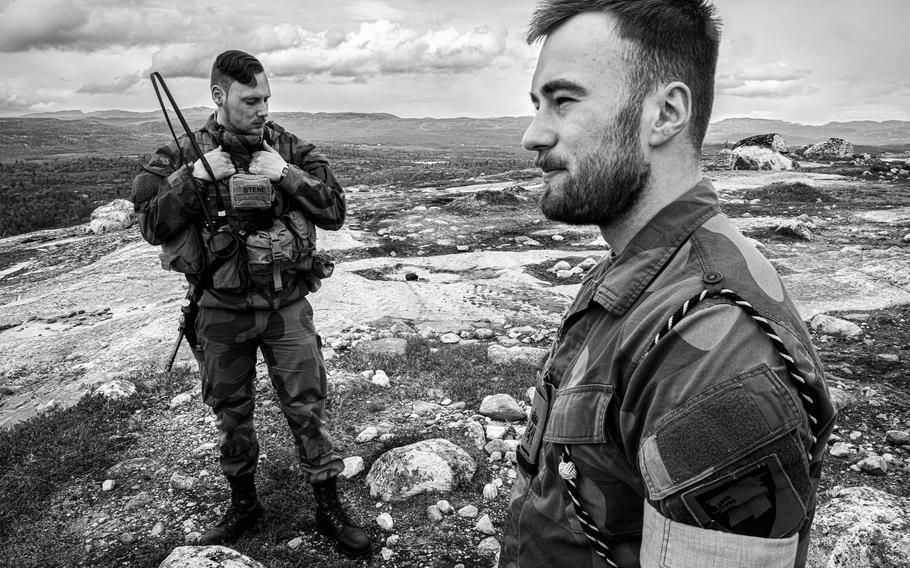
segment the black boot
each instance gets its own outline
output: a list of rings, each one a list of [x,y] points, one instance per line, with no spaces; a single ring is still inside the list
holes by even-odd
[[[317,528],[322,534],[336,541],[339,548],[344,554],[355,558],[365,556],[371,552],[371,541],[362,529],[351,521],[339,499],[337,488],[337,479],[334,477],[327,480],[314,483],[313,488],[317,506],[315,516]]]
[[[227,476],[231,489],[231,503],[224,515],[216,525],[205,532],[197,543],[200,545],[212,545],[232,542],[254,527],[263,514],[263,509],[258,500],[253,475],[246,475],[242,476]]]

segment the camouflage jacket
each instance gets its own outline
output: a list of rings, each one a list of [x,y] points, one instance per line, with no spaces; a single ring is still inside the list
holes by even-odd
[[[750,535],[758,543],[789,538],[795,566],[803,566],[824,448],[836,418],[823,378],[822,367],[803,323],[773,267],[719,210],[711,183],[704,181],[658,213],[633,239],[619,257],[602,259],[587,275],[558,332],[558,336],[538,380],[535,407],[546,407],[548,414],[535,411],[521,448],[536,456],[536,466],[520,467],[509,508],[511,526],[506,529],[500,567],[571,566],[575,568],[606,566],[589,545],[557,469],[564,446],[570,447],[582,500],[621,568],[637,568],[648,543],[643,543],[643,518],[647,509],[686,527],[701,527],[703,535]],[[771,323],[807,380],[816,402],[820,443],[813,445],[807,415],[781,358],[751,316],[725,299],[709,299],[700,303],[652,348],[654,337],[685,301],[702,291],[722,288],[737,292]],[[544,432],[541,441],[528,451],[532,430]]]
[[[176,237],[190,225],[200,230],[204,225],[203,205],[196,194],[199,189],[206,197],[205,202],[210,218],[218,221],[218,203],[213,194],[217,191],[229,216],[231,212],[227,180],[204,183],[192,177],[193,164],[198,159],[188,139],[182,135],[179,148],[172,142],[158,149],[134,181],[133,200],[139,214],[139,224],[142,235],[150,244],[157,245]],[[264,137],[289,165],[288,175],[278,185],[277,200],[272,212],[277,218],[293,209],[299,210],[319,228],[336,231],[343,225],[346,209],[344,193],[329,167],[327,160],[315,150],[313,145],[302,141],[271,121],[264,126]],[[294,275],[280,292],[251,287],[237,293],[209,289],[204,292],[199,305],[229,309],[274,309],[297,300],[308,293],[303,275]],[[218,124],[213,113],[202,128],[196,130],[195,137],[203,154],[220,146],[230,154],[237,167],[245,169],[252,155]],[[187,279],[195,284],[199,279],[189,274]]]

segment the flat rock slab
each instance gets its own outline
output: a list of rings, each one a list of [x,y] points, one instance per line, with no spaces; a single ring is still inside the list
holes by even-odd
[[[854,216],[868,221],[892,225],[906,225],[910,224],[910,207],[901,207],[890,209],[867,211],[855,214]]]

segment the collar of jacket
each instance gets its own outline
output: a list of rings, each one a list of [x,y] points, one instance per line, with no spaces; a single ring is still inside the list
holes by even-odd
[[[678,199],[659,211],[632,239],[621,255],[617,257],[604,275],[603,280],[597,285],[593,298],[615,317],[621,317],[635,302],[691,234],[709,218],[719,213],[717,198],[713,185],[707,179],[703,179]]]

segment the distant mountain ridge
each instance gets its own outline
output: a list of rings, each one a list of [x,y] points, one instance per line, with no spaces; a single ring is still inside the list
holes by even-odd
[[[532,117],[450,118],[404,118],[386,113],[275,112],[270,117],[287,129],[305,139],[320,142],[414,146],[426,145],[443,146],[503,147],[512,145],[520,151],[520,140]],[[707,144],[733,143],[750,136],[769,133],[780,133],[787,145],[796,146],[819,142],[832,137],[842,138],[855,145],[874,146],[910,145],[910,121],[863,121],[833,122],[823,125],[806,125],[778,120],[745,118],[729,118],[711,124],[705,140]],[[138,128],[145,134],[168,133],[160,111],[137,112],[114,109],[88,112],[70,110],[27,114],[21,117],[0,119],[0,125],[5,121],[40,120],[81,121],[134,131]],[[215,109],[208,107],[191,107],[182,110],[191,127],[199,126]],[[72,123],[69,128],[78,128],[78,123]]]

